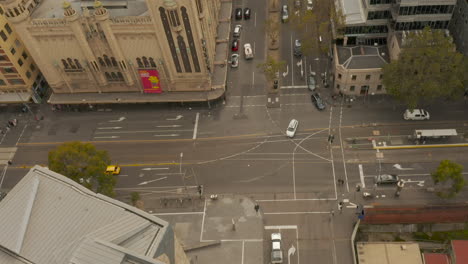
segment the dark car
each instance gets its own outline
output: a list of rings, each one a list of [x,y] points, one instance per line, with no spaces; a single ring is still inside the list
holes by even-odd
[[[242,8],[236,8],[235,11],[235,19],[237,20],[241,20],[242,18]]]
[[[324,110],[325,108],[325,104],[322,99],[318,93],[315,93],[311,95],[311,99],[313,103],[314,103],[318,110]]]
[[[397,175],[393,174],[383,174],[375,176],[375,183],[378,184],[394,184],[398,183],[399,179],[399,178]]]
[[[245,20],[250,19],[251,13],[251,12],[250,8],[244,8],[244,18]]]
[[[239,46],[239,42],[238,39],[236,39],[232,41],[232,51],[238,51]]]

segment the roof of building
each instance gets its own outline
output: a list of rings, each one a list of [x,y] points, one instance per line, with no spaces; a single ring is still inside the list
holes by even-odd
[[[157,264],[164,263],[153,258],[165,253],[174,262],[174,237],[171,229],[165,221],[138,209],[102,195],[93,192],[66,177],[39,166],[35,166],[26,175],[8,194],[0,203],[0,262],[4,264],[31,263],[40,264],[61,263],[90,264],[98,263],[105,264],[127,263],[126,259],[132,259],[132,263]],[[23,259],[30,261],[26,263]]]
[[[364,69],[381,68],[390,61],[388,54],[387,46],[383,45],[384,46],[337,46],[338,63],[344,67],[348,69]]]
[[[403,242],[357,242],[357,252],[359,263],[374,264],[423,264],[421,257],[419,245],[417,243]]]
[[[106,7],[111,17],[130,16],[138,16],[147,15],[148,9],[147,5],[145,0],[119,0],[115,1],[109,0],[100,0],[100,1],[105,9]],[[33,19],[40,18],[63,18],[64,16],[63,2],[54,0],[42,0],[33,11],[31,16]],[[92,14],[94,7],[94,0],[67,0],[75,11],[81,14],[83,12],[83,8],[88,8]]]
[[[339,8],[341,8],[342,12],[345,17],[345,25],[361,24],[366,22],[366,18],[363,9],[361,0],[339,0]]]
[[[468,263],[468,240],[452,240],[452,247],[454,259],[454,263]]]
[[[447,254],[437,253],[425,253],[423,254],[424,262],[426,264],[450,264],[449,258]]]

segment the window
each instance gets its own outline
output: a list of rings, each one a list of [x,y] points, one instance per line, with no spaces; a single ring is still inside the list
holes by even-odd
[[[113,66],[116,67],[118,67],[117,63],[114,57],[111,57],[111,61]]]
[[[21,47],[21,42],[17,39],[15,39],[15,44],[17,48]]]
[[[384,79],[383,78],[383,74],[380,74],[379,79],[380,80]]]
[[[16,50],[12,47],[10,50],[13,55],[16,53]]]
[[[33,64],[30,65],[30,70],[34,72],[36,69],[35,65]]]
[[[16,73],[15,69],[11,67],[5,67],[3,68],[5,72],[6,73]]]
[[[340,85],[338,83],[336,86],[337,89],[340,89]]]
[[[9,59],[4,55],[0,55],[0,61],[6,61]]]
[[[338,74],[338,79],[341,79],[342,77],[342,75],[340,74]]]
[[[6,41],[8,38],[3,30],[1,31],[0,32],[0,37],[4,40],[2,41]]]
[[[352,80],[356,80],[357,78],[357,76],[355,75],[350,76],[352,77]]]
[[[137,58],[137,63],[139,68],[143,68],[144,67],[142,62],[140,58]]]
[[[12,33],[12,29],[10,27],[8,23],[5,25],[5,28],[9,35],[10,34]]]
[[[3,7],[2,9],[0,6],[0,15],[3,15],[4,13]]]
[[[24,65],[23,64],[23,61],[21,59],[17,59],[19,60],[17,61],[20,66]]]
[[[370,80],[371,76],[372,75],[366,75],[366,80]]]
[[[27,78],[30,79],[31,77],[31,72],[28,70],[26,73]]]
[[[26,60],[28,57],[27,53],[25,52],[23,52],[22,55],[22,57]]]
[[[155,63],[153,58],[151,56],[149,59],[151,67],[156,68],[157,67]]]
[[[381,91],[382,89],[382,85],[378,85],[377,87],[377,91]]]
[[[12,80],[8,80],[11,84],[16,85],[18,85],[25,84],[23,80],[19,79],[10,79]]]
[[[355,86],[350,86],[350,91],[355,91]]]

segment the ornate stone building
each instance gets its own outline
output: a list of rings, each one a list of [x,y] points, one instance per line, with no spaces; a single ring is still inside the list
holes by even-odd
[[[220,0],[132,0],[110,1],[71,0],[62,3],[55,0],[0,0],[5,9],[6,16],[13,25],[55,94],[78,94],[83,93],[100,94],[122,92],[133,92],[148,96],[156,96],[173,92],[200,92],[205,93],[212,89],[211,78],[214,61]]]

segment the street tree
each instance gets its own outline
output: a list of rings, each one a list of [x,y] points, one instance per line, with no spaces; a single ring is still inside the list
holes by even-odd
[[[421,31],[409,33],[405,40],[400,54],[398,59],[384,66],[383,71],[383,83],[386,88],[387,92],[406,104],[409,109],[414,109],[424,103],[429,103],[439,98],[448,99],[454,99],[462,97],[464,90],[464,76],[468,70],[466,58],[455,50],[455,46],[450,37],[447,37],[442,30],[431,30],[428,26]]]
[[[466,183],[462,174],[463,166],[451,161],[447,160],[443,160],[439,165],[436,171],[431,174],[433,180],[437,188],[437,196],[444,198],[451,198],[458,194],[466,184]]]
[[[270,18],[271,19],[266,20],[265,23],[265,30],[269,38],[270,42],[270,47],[275,47],[277,43],[279,37],[279,33],[280,27],[279,22],[274,20]]]
[[[93,144],[89,143],[83,143],[76,141],[74,142],[68,142],[58,146],[56,149],[50,151],[48,155],[48,166],[51,170],[61,174],[79,183],[93,191],[112,197],[115,195],[114,188],[116,181],[115,177],[111,174],[105,174],[106,167],[110,164],[110,159],[107,151],[97,150]]]
[[[266,62],[257,65],[257,68],[261,69],[265,76],[268,81],[272,81],[276,79],[279,72],[284,70],[286,63],[285,61],[279,61],[275,60],[272,56],[268,56]]]

